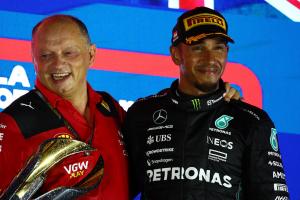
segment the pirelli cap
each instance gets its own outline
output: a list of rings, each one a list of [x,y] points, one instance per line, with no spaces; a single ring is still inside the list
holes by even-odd
[[[201,39],[209,37],[219,36],[224,38],[229,42],[234,42],[232,38],[228,36],[228,26],[226,21],[224,17],[218,12],[212,9],[205,7],[197,7],[184,13],[177,19],[177,22],[172,32],[172,45],[175,46],[181,42],[182,42],[188,45],[193,45],[199,43]]]

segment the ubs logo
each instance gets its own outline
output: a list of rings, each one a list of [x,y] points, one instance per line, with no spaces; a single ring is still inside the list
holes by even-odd
[[[166,110],[162,109],[158,110],[153,113],[153,122],[156,124],[160,124],[164,123],[167,119],[167,114]]]

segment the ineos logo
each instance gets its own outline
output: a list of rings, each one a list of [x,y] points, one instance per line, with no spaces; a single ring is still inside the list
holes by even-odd
[[[167,119],[167,113],[164,109],[160,109],[160,110],[155,111],[153,115],[153,122],[156,124],[160,124],[164,123]]]

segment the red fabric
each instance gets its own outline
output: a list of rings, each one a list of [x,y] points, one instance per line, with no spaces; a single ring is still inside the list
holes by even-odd
[[[180,0],[179,4],[179,8],[189,10],[189,9],[193,9],[193,8],[201,6],[205,6],[204,4],[204,0]]]
[[[85,177],[93,168],[100,155],[104,158],[104,175],[99,187],[89,192],[85,196],[79,199],[102,200],[128,200],[128,191],[127,158],[124,154],[124,146],[122,145],[120,133],[113,117],[109,117],[105,116],[96,109],[96,104],[102,101],[102,97],[97,93],[88,85],[89,106],[91,116],[95,123],[95,128],[91,127],[84,118],[72,105],[69,101],[65,100],[48,90],[37,81],[36,86],[42,93],[53,107],[59,111],[63,116],[72,126],[80,136],[81,140],[86,142],[94,129],[94,135],[91,146],[97,149],[88,156],[81,153],[71,156],[65,159],[51,170],[48,174],[46,182],[43,186],[43,191],[48,191],[53,188],[61,186],[71,186],[77,183]],[[37,134],[29,138],[25,139],[18,126],[12,117],[4,113],[0,113],[0,143],[1,147],[0,154],[0,194],[7,187],[13,178],[24,165],[29,157],[37,150],[39,145],[48,138],[62,137],[64,135],[72,136],[71,132],[65,127],[58,128]],[[124,111],[116,102],[115,104],[120,114],[124,117]]]

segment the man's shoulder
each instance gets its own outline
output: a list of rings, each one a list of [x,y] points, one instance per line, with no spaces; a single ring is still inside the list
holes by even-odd
[[[10,105],[5,109],[2,112],[10,116],[15,120],[24,136],[26,138],[30,137],[41,132],[46,131],[50,129],[61,127],[63,124],[49,107],[38,95],[35,90],[31,90],[26,94],[22,96],[16,100]]]
[[[269,121],[271,120],[267,112],[262,109],[248,103],[242,101],[232,100],[229,103],[236,112],[237,114],[238,115],[244,119],[245,118],[249,120],[258,121],[264,121],[268,120]]]
[[[148,106],[152,104],[159,103],[161,103],[161,101],[165,100],[167,95],[168,95],[169,90],[167,89],[165,89],[155,94],[150,95],[148,96],[137,99],[131,107],[134,107],[139,106],[137,107],[143,106],[141,107],[145,106]]]
[[[38,95],[33,91],[35,90],[32,90],[27,93],[23,95],[14,101],[6,108],[1,112],[3,112],[12,115],[17,114],[28,113],[28,111],[31,111],[37,109],[35,108],[38,102],[38,104],[40,104]]]

